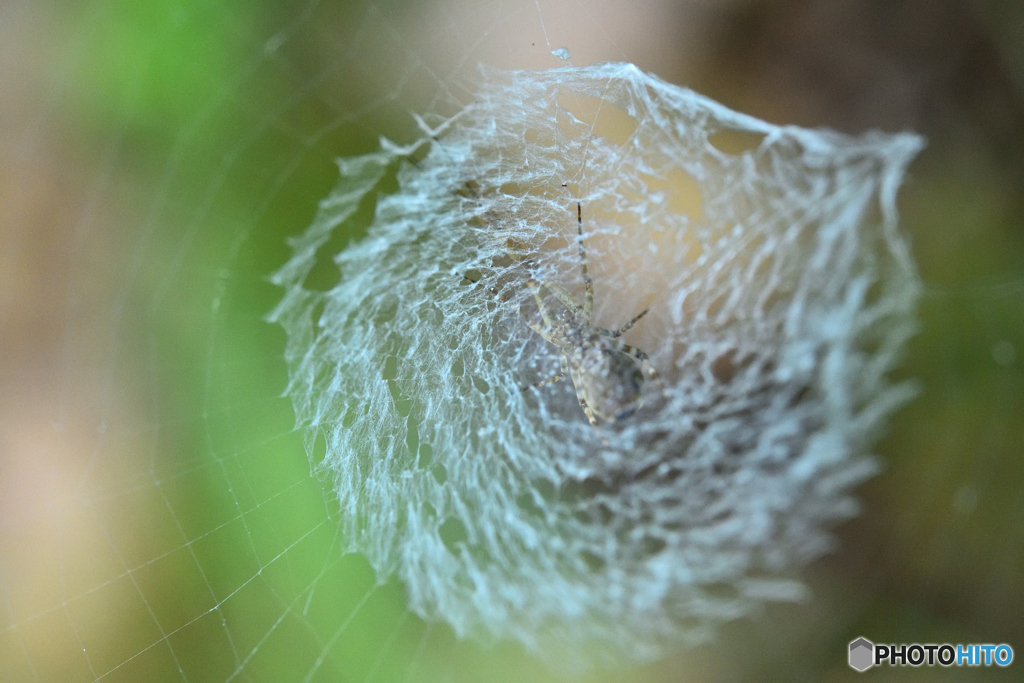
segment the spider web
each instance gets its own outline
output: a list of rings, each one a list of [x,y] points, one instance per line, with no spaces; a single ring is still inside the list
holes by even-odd
[[[311,468],[331,452],[326,429],[317,436],[295,424],[283,328],[264,321],[283,294],[269,277],[293,256],[286,240],[303,234],[338,181],[337,158],[378,153],[382,136],[406,145],[436,125],[475,100],[481,64],[495,69],[563,67],[552,51],[566,45],[575,66],[627,61],[677,82],[697,73],[676,66],[698,63],[715,10],[705,5],[621,15],[623,5],[532,1],[441,5],[398,3],[138,4],[96,0],[74,8],[10,2],[0,11],[7,79],[4,89],[3,245],[4,377],[0,479],[0,665],[4,680],[541,680],[559,677],[514,637],[483,646],[457,636],[446,619],[423,619],[410,608],[409,583],[373,569],[365,554],[351,554],[351,517],[339,507],[334,484]],[[925,281],[920,336],[914,341],[902,375],[919,380],[921,391],[880,446],[890,471],[866,486],[865,516],[843,533],[839,558],[804,575],[816,597],[803,605],[770,607],[759,619],[726,625],[710,645],[668,652],[662,663],[590,672],[595,680],[677,680],[682,669],[697,677],[727,679],[803,667],[812,676],[845,669],[844,644],[864,629],[883,634],[892,621],[874,613],[885,596],[903,616],[947,604],[949,617],[928,622],[939,637],[975,642],[1014,642],[1013,621],[1024,599],[1020,573],[1021,407],[1024,289],[1017,186],[969,143],[954,156],[933,158],[908,190],[902,214]],[[340,281],[332,256],[367,235],[378,201],[400,189],[394,172],[355,206],[351,219],[322,243],[305,285],[327,292]],[[551,277],[572,285],[578,263],[570,256]],[[594,232],[602,230],[598,201],[593,208]]]

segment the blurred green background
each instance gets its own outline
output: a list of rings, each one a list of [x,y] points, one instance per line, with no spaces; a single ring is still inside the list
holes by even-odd
[[[879,448],[886,470],[862,488],[863,515],[837,529],[837,550],[804,573],[816,596],[806,605],[768,607],[760,619],[727,625],[716,642],[641,668],[592,672],[591,681],[851,679],[845,644],[861,634],[877,642],[1007,642],[1024,654],[1024,133],[1024,10],[1017,0],[794,1],[610,2],[248,2],[91,0],[72,4],[9,0],[0,9],[0,677],[12,681],[558,680],[513,643],[481,648],[407,612],[401,584],[378,582],[363,559],[340,555],[336,503],[311,469],[287,399],[283,330],[263,321],[281,294],[266,278],[290,255],[285,239],[304,230],[336,180],[335,157],[372,151],[383,134],[403,143],[416,136],[412,112],[448,114],[468,98],[477,63],[516,68],[558,66],[549,50],[566,45],[576,65],[624,60],[770,121],[850,131],[912,129],[930,140],[901,191],[902,220],[926,285],[918,335],[900,374],[920,380],[921,397],[899,413]],[[1007,669],[875,670],[870,675],[963,679],[1013,676],[1023,663]],[[340,230],[325,250],[326,260],[358,234]]]

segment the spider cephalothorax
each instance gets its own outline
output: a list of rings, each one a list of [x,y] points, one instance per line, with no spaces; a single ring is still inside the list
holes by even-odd
[[[532,279],[528,282],[544,325],[527,322],[529,326],[547,341],[562,350],[562,371],[555,376],[524,388],[538,387],[558,381],[568,374],[573,382],[581,407],[592,425],[598,427],[598,419],[608,422],[616,422],[632,415],[642,404],[645,375],[655,380],[657,373],[651,364],[646,353],[618,339],[650,310],[645,309],[615,331],[591,325],[593,302],[593,283],[589,275],[582,233],[582,206],[577,202],[578,238],[582,277],[585,287],[585,298],[582,304],[566,289],[556,283],[542,283]],[[556,313],[541,294],[542,290],[549,291],[565,309]]]

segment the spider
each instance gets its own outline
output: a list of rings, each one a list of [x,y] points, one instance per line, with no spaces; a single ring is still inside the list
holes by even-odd
[[[644,351],[618,340],[650,310],[645,309],[615,331],[591,325],[593,302],[593,282],[589,275],[583,239],[581,203],[577,202],[578,242],[585,296],[582,304],[566,289],[556,283],[543,283],[530,279],[528,283],[543,321],[543,325],[527,322],[531,329],[562,351],[561,372],[550,378],[522,387],[523,391],[556,382],[570,375],[581,407],[592,426],[600,427],[598,420],[614,423],[629,417],[642,405],[645,374],[653,380],[658,380],[658,374]],[[564,311],[555,313],[541,294],[543,290],[551,293],[564,306]]]

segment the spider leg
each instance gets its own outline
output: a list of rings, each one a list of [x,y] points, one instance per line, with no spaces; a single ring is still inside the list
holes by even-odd
[[[564,378],[565,374],[562,372],[559,373],[549,378],[527,385],[520,387],[520,391],[526,391],[533,388],[539,388],[558,381]]]
[[[594,414],[591,409],[587,403],[584,398],[579,397],[579,403],[586,416],[593,427],[599,428],[600,426]]]
[[[525,391],[532,388],[538,388],[558,381],[564,378],[568,371],[568,363],[563,355],[561,359],[562,370],[557,374],[547,379],[528,385],[521,387],[520,391]]]
[[[548,329],[558,329],[553,318],[551,310],[540,294],[543,285],[535,280],[530,280],[527,284],[531,289],[536,303],[541,314],[543,320]],[[547,334],[541,333],[548,341],[551,341]],[[538,331],[533,325],[528,323],[533,330]]]
[[[639,361],[643,370],[648,374],[650,378],[660,381],[659,374],[650,362],[647,354],[639,348],[625,344],[621,344],[618,348],[618,350],[635,358]]]
[[[609,331],[601,329],[598,330],[603,334],[611,332],[605,336],[609,336],[615,338],[619,337],[630,329],[644,316],[651,310],[648,308],[642,311],[632,319],[623,325],[617,330],[613,331]]]
[[[527,325],[535,332],[548,342],[554,345],[561,347],[562,343],[551,335],[546,329],[539,325],[526,321]]]
[[[585,287],[585,298],[583,308],[584,320],[584,324],[589,325],[591,321],[591,316],[593,308],[593,302],[594,296],[592,280],[589,275],[587,262],[583,239],[582,228],[582,214],[581,203],[577,201],[578,225],[578,244],[581,262],[581,272]]]
[[[548,290],[575,316],[579,317],[583,310],[578,302],[570,292],[558,283],[551,282],[549,283],[540,283],[540,287]]]

